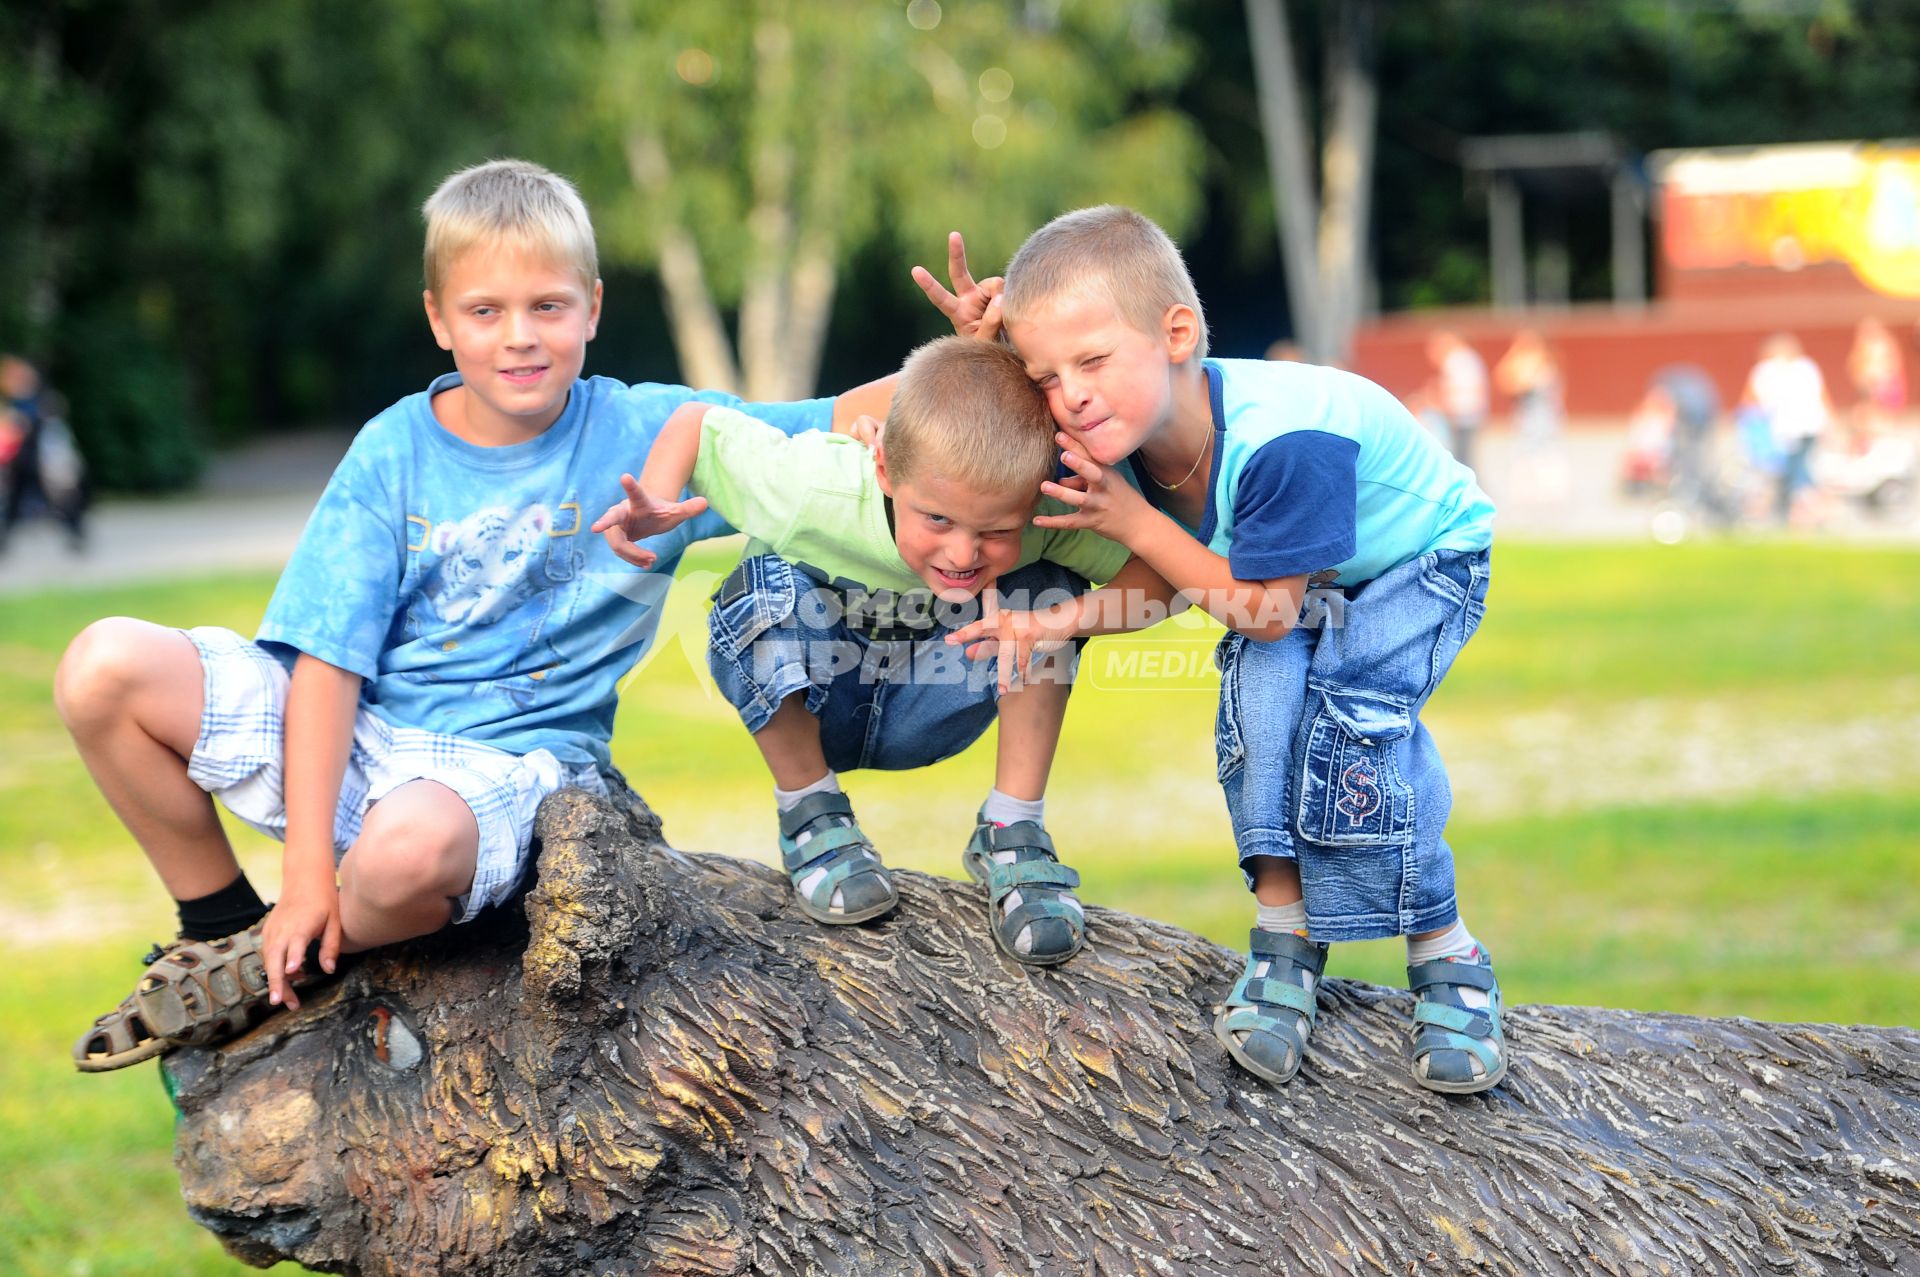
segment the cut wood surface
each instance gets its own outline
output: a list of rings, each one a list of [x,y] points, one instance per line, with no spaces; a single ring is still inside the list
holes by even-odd
[[[881,924],[824,928],[793,909],[784,877],[765,865],[668,849],[650,812],[565,791],[541,810],[539,877],[520,908],[438,938],[369,954],[290,1012],[221,1049],[177,1052],[164,1062],[181,1111],[176,1155],[189,1211],[243,1259],[365,1274],[1271,1274],[1920,1273],[1920,1034],[1910,1029],[1795,1025],[1543,1005],[1509,1008],[1510,1078],[1485,1096],[1451,1099],[1420,1090],[1406,1071],[1409,994],[1338,979],[1323,984],[1318,1027],[1302,1075],[1278,1089],[1238,1071],[1210,1036],[1212,1009],[1238,975],[1240,956],[1173,927],[1093,907],[1086,951],[1061,968],[1034,972],[1000,957],[988,936],[980,887],[901,871],[902,907]]]

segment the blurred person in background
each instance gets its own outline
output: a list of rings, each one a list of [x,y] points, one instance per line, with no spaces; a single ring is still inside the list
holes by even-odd
[[[1516,495],[1525,500],[1543,503],[1557,502],[1567,495],[1568,475],[1561,447],[1561,433],[1565,418],[1563,373],[1556,354],[1540,332],[1530,328],[1521,330],[1494,368],[1494,384],[1512,401],[1514,425],[1519,445],[1515,479]]]
[[[1453,454],[1460,463],[1472,470],[1474,442],[1489,410],[1489,383],[1485,361],[1458,334],[1443,330],[1432,333],[1427,342],[1427,356],[1435,372],[1435,397],[1446,420]]]
[[[1906,375],[1903,356],[1898,344],[1884,322],[1873,316],[1859,321],[1847,361],[1847,373],[1854,395],[1849,415],[1853,446],[1858,451],[1865,451],[1872,437],[1886,430],[1905,406],[1907,395]]]
[[[1848,356],[1847,373],[1854,395],[1841,433],[1817,459],[1815,473],[1823,492],[1858,502],[1874,515],[1904,515],[1911,506],[1920,469],[1912,439],[1897,432],[1897,418],[1906,406],[1907,388],[1903,354],[1897,341],[1882,320],[1870,316],[1860,321]]]
[[[1664,475],[1665,507],[1654,517],[1655,538],[1671,543],[1683,539],[1697,518],[1719,529],[1731,526],[1738,518],[1737,504],[1722,482],[1714,437],[1721,413],[1721,395],[1711,376],[1697,364],[1680,362],[1658,368],[1629,418],[1629,438],[1658,453],[1646,486],[1655,486]]]
[[[70,545],[76,552],[84,547],[84,475],[79,454],[65,419],[65,399],[46,387],[36,369],[25,358],[0,354],[0,396],[9,425],[0,431],[0,463],[4,463],[4,487],[0,489],[0,554],[4,552],[15,526],[28,512],[29,502],[35,498],[66,525]]]
[[[1834,421],[1833,406],[1821,371],[1792,334],[1780,333],[1766,339],[1742,395],[1742,406],[1762,414],[1780,460],[1773,514],[1781,524],[1806,525],[1820,517],[1820,498],[1812,475],[1812,458],[1820,437]]]

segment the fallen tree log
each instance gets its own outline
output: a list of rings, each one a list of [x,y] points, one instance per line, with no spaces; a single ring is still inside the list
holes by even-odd
[[[542,808],[538,883],[494,924],[369,955],[326,989],[223,1049],[178,1052],[164,1063],[180,1112],[176,1158],[189,1211],[238,1257],[344,1273],[727,1274],[1819,1273],[1920,1273],[1920,1033],[1537,1006],[1510,1010],[1511,1077],[1488,1095],[1452,1100],[1416,1088],[1403,1064],[1409,994],[1336,979],[1325,982],[1319,1028],[1301,1076],[1277,1089],[1236,1071],[1210,1036],[1211,1009],[1237,975],[1238,956],[1172,927],[1093,908],[1088,950],[1063,968],[1035,973],[998,957],[986,933],[978,887],[902,872],[902,909],[877,926],[821,928],[791,908],[783,877],[748,861],[668,850],[650,813],[565,792]]]

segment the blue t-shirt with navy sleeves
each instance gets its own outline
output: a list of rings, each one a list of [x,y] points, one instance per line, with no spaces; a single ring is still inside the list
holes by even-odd
[[[1484,549],[1491,545],[1494,507],[1469,470],[1445,451],[1392,394],[1364,378],[1338,370],[1293,361],[1205,360],[1215,437],[1207,506],[1196,538],[1227,559],[1236,579],[1267,580],[1332,570],[1339,585],[1357,585],[1428,552]],[[1135,485],[1153,499],[1153,486],[1140,480],[1138,457],[1133,458]]]
[[[460,383],[454,372],[377,416],[362,429],[329,481],[276,588],[256,638],[289,666],[302,651],[363,678],[362,703],[390,723],[469,738],[520,755],[545,747],[563,762],[608,766],[618,681],[651,645],[674,570],[688,544],[733,530],[711,511],[643,544],[661,557],[644,573],[621,561],[588,526],[622,495],[619,475],[639,471],[658,432],[674,409],[689,400],[738,406],[789,434],[830,427],[832,400],[746,405],[733,396],[653,383],[629,386],[602,376],[576,381],[561,417],[536,439],[497,448],[472,444],[444,429],[432,415],[431,396]]]

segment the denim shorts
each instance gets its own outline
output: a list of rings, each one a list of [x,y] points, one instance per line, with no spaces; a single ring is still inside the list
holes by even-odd
[[[916,638],[876,638],[849,623],[842,594],[773,554],[745,557],[718,591],[709,620],[709,666],[720,692],[735,706],[749,732],[760,732],[786,697],[805,690],[807,710],[820,720],[824,756],[832,770],[906,770],[930,765],[966,749],[994,720],[998,706],[995,662],[967,660],[962,648],[945,643],[944,636],[978,616],[978,602],[963,610],[936,609]],[[1088,582],[1067,568],[1043,560],[1007,574],[993,586],[1011,607],[1045,606],[1085,591]],[[1071,679],[1078,649],[1056,653],[1037,661],[1030,677]]]
[[[1451,852],[1442,835],[1451,807],[1451,786],[1421,711],[1484,616],[1491,557],[1483,551],[1428,553],[1350,591],[1346,603],[1317,626],[1302,623],[1279,641],[1259,642],[1229,631],[1216,652],[1222,691],[1216,723],[1216,758],[1243,871],[1255,856],[1281,856],[1298,862],[1311,935],[1322,942],[1370,939],[1428,931],[1449,925],[1458,915]]]
[[[464,738],[390,724],[363,705],[357,710],[349,756],[334,817],[333,837],[336,863],[359,837],[368,809],[402,785],[421,778],[445,785],[464,801],[475,817],[479,838],[473,884],[455,903],[454,922],[465,922],[510,897],[528,869],[535,812],[546,795],[569,785],[605,794],[605,783],[591,764],[564,765],[545,748],[520,756]],[[290,680],[285,666],[265,649],[222,627],[203,627],[185,631],[201,659],[204,703],[200,733],[188,764],[188,776],[249,826],[281,842],[285,840],[284,711]]]

